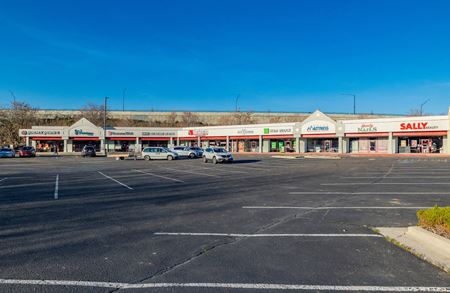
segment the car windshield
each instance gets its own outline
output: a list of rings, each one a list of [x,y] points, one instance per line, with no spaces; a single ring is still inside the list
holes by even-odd
[[[3,148],[1,149],[0,150],[0,151],[5,152],[11,151],[11,149],[7,148]]]
[[[223,153],[228,152],[223,148],[213,148],[213,151],[216,153]]]
[[[21,149],[28,151],[29,150],[33,150],[33,148],[31,147],[24,147]]]

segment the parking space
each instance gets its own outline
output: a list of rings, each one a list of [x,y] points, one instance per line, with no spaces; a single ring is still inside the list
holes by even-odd
[[[443,160],[408,160],[392,158],[348,158],[340,160],[303,159],[290,160],[259,156],[238,156],[234,164],[206,164],[198,160],[152,161],[134,160],[116,161],[104,158],[81,159],[76,157],[40,158],[0,161],[0,291],[76,292],[147,291],[156,292],[234,292],[295,290],[310,291],[433,291],[450,292],[450,276],[444,272],[386,241],[370,228],[378,226],[406,226],[416,223],[415,211],[420,208],[450,204],[450,163]],[[54,285],[35,283],[53,279]]]

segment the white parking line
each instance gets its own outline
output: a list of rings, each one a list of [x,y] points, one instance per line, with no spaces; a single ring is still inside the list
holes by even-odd
[[[313,210],[322,210],[343,209],[414,209],[412,210],[424,209],[433,208],[430,206],[426,207],[410,206],[391,206],[387,207],[379,206],[369,206],[359,207],[355,206],[347,207],[325,207],[327,206],[319,207],[311,207],[289,206],[244,206],[241,208],[248,209],[292,209]]]
[[[146,172],[141,170],[133,169],[133,171],[140,172],[140,173],[152,176],[161,178],[177,182],[182,183],[186,182],[178,179],[177,179],[164,176],[148,172]]]
[[[213,177],[219,178],[221,176],[217,176],[212,174],[202,173],[191,171],[176,169],[170,168],[164,167],[166,168],[162,168],[165,169],[178,172],[193,174],[198,175],[204,176]]]
[[[55,186],[54,195],[54,199],[58,199],[59,185],[59,174],[57,174],[56,177]]]
[[[387,179],[449,179],[450,177],[450,176],[392,176],[386,177],[382,176],[384,177],[378,177],[380,179],[382,178]],[[355,177],[349,176],[345,176],[347,177],[338,177],[341,179],[373,179],[377,178],[377,177],[371,176],[353,176]]]
[[[431,287],[409,286],[378,286],[324,285],[290,284],[249,283],[137,283],[100,282],[90,281],[51,280],[33,280],[11,279],[0,279],[0,284],[25,285],[54,286],[92,287],[102,288],[123,289],[123,290],[130,289],[161,288],[213,288],[240,289],[271,290],[297,290],[320,291],[361,291],[384,292],[450,292],[450,287]]]
[[[231,170],[219,168],[203,167],[196,166],[195,168],[197,168],[207,170],[219,171],[222,172],[235,173],[248,174],[248,172],[243,171]]]
[[[117,180],[99,171],[98,172],[98,173],[111,180],[131,190],[132,190],[134,189],[128,186],[129,185],[124,184]]]
[[[370,184],[377,185],[450,185],[450,182],[374,182],[376,183],[370,182],[357,182],[359,183],[351,182],[346,182],[344,183],[322,183],[319,185],[328,186],[336,186],[357,185],[372,185]]]
[[[305,234],[301,233],[293,234],[251,234],[229,233],[198,233],[176,232],[155,232],[154,235],[163,236],[209,236],[232,237],[274,237],[383,237],[382,235],[376,234],[332,234]]]
[[[450,195],[450,193],[448,192],[336,192],[332,191],[328,192],[314,191],[309,191],[305,192],[301,191],[294,192],[289,192],[290,195]]]

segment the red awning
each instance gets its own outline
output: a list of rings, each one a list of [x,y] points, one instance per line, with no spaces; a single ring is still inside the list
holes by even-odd
[[[236,140],[237,139],[245,140],[248,139],[259,139],[259,136],[257,135],[250,135],[252,136],[248,135],[250,136],[230,136],[230,139]]]
[[[226,140],[226,136],[203,136],[205,137],[201,137],[201,140]]]
[[[69,138],[75,141],[96,141],[100,140],[99,137],[73,137]]]
[[[141,140],[144,141],[170,141],[170,137],[142,137]]]
[[[400,137],[409,137],[413,136],[420,137],[442,136],[447,136],[447,131],[422,131],[420,132],[395,132],[394,131],[393,136]]]
[[[388,137],[389,135],[389,133],[387,132],[370,132],[366,133],[346,133],[345,136],[348,137]]]
[[[137,139],[134,137],[107,137],[108,140],[117,140],[130,141],[134,141]]]
[[[198,137],[180,137],[179,139],[182,141],[190,141],[194,140],[194,141],[198,140]]]
[[[335,133],[331,133],[329,134],[304,134],[300,136],[303,138],[335,138],[337,137]]]
[[[288,138],[292,138],[295,136],[292,134],[286,134],[284,135],[264,135],[263,138],[270,139],[279,139]]]
[[[62,137],[29,137],[33,140],[45,140],[50,141],[59,140],[63,140]]]

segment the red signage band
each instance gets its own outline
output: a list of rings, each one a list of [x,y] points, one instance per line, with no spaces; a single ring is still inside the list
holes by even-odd
[[[30,137],[30,139],[35,140],[51,140],[49,141],[56,140],[63,140],[62,137]]]
[[[365,133],[346,133],[345,136],[348,137],[388,137],[389,135],[389,133],[387,132],[369,132]]]
[[[72,137],[69,139],[76,141],[97,141],[101,139],[98,137]]]
[[[292,134],[286,134],[284,135],[263,135],[263,138],[266,139],[277,139],[290,138],[294,138],[294,135]]]
[[[335,133],[330,133],[332,134],[304,134],[300,136],[303,138],[335,138],[337,137]]]
[[[201,137],[202,142],[203,141],[212,140],[226,140],[226,136],[205,136]]]
[[[142,137],[141,140],[144,141],[170,141],[170,137]]]
[[[411,136],[418,136],[422,137],[433,136],[447,136],[447,131],[422,131],[420,132],[395,132],[394,131],[393,136],[399,137],[406,136],[404,137]]]
[[[130,141],[134,141],[137,139],[134,137],[107,137],[108,140],[117,140]]]
[[[231,136],[228,138],[236,140],[237,139],[243,139],[241,140],[250,139],[259,139],[259,136],[257,135],[250,135],[252,136],[248,135],[250,136]]]

